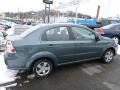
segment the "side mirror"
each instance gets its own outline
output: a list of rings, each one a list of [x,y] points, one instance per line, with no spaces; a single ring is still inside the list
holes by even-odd
[[[100,41],[100,39],[99,35],[96,35],[95,39],[96,41]]]

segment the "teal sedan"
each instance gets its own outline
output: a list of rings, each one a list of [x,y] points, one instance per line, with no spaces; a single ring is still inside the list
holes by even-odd
[[[28,69],[32,69],[33,73],[37,76],[42,77],[44,77],[50,74],[54,68],[58,66],[67,64],[76,63],[84,61],[93,60],[100,60],[104,62],[104,63],[108,63],[112,62],[114,57],[116,54],[117,50],[117,46],[113,40],[106,37],[101,36],[96,33],[92,30],[84,26],[80,25],[70,24],[63,23],[59,23],[57,24],[43,24],[35,26],[29,29],[20,35],[18,36],[9,36],[7,37],[7,41],[6,48],[4,56],[5,62],[8,68],[11,69],[15,69],[19,70],[23,69],[27,70]]]

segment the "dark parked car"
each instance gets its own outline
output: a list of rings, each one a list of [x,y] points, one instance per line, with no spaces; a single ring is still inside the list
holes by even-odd
[[[94,31],[96,31],[102,35],[103,36],[111,38],[116,42],[114,43],[120,44],[120,23],[116,23],[118,24],[111,24],[104,26],[100,28],[98,28]]]
[[[111,39],[97,35],[94,31],[84,26],[71,24],[45,24],[41,25],[38,25],[26,31],[19,36],[15,36],[7,37],[8,38],[6,50],[4,56],[7,67],[11,69],[32,69],[35,75],[42,77],[46,76],[51,73],[52,69],[57,66],[73,63],[81,62],[84,61],[100,59],[106,63],[110,63],[113,59],[113,58],[116,54],[117,46],[112,39]]]
[[[97,24],[80,24],[86,26],[91,29],[94,30],[96,28],[100,28],[102,26],[100,22],[97,22]]]

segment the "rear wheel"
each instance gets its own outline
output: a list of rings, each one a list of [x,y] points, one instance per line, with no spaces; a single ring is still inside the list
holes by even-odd
[[[103,56],[103,62],[105,63],[109,63],[113,61],[114,53],[115,52],[111,49],[107,49],[109,50],[106,50]]]
[[[41,77],[45,77],[49,75],[52,71],[53,67],[53,65],[49,60],[45,59],[42,59],[38,61],[34,64],[33,68],[33,72],[36,76]]]
[[[115,36],[112,37],[112,39],[116,42],[114,43],[119,44],[120,40],[119,37]]]

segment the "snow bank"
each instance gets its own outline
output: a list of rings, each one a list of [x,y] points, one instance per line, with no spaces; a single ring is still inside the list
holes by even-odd
[[[11,28],[6,31],[7,34],[9,35],[13,35],[15,30],[15,24],[12,24]]]
[[[0,86],[0,90],[6,90],[6,88],[12,87],[17,85],[17,83],[15,83],[13,84],[1,87]]]
[[[7,69],[7,68],[4,62],[3,53],[0,55],[0,84],[9,83],[7,82],[15,81],[17,77],[16,78],[16,74],[19,72],[16,70],[11,70]]]

